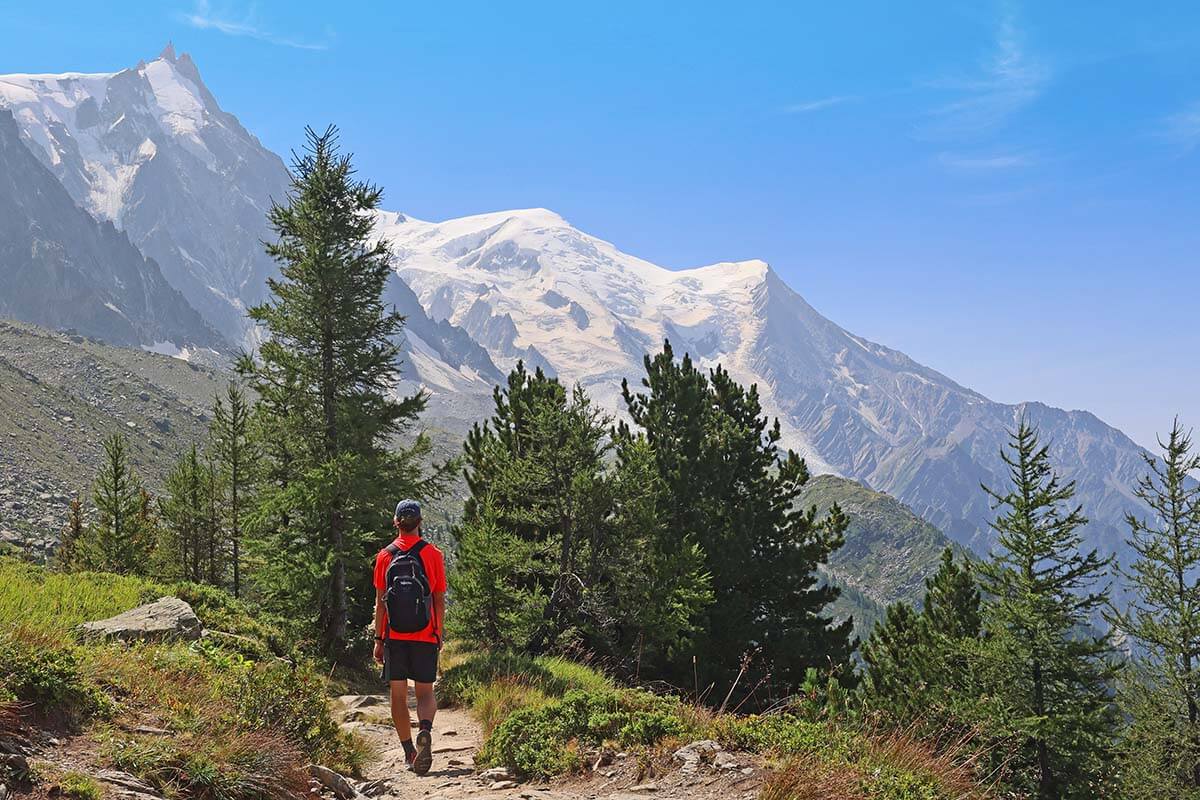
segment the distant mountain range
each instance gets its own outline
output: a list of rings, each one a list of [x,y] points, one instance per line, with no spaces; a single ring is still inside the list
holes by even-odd
[[[991,546],[990,509],[979,483],[1001,487],[1007,479],[999,456],[1008,431],[1023,414],[1039,427],[1064,475],[1079,482],[1079,497],[1090,520],[1086,539],[1104,552],[1125,553],[1123,515],[1140,507],[1128,489],[1142,471],[1141,448],[1120,432],[1085,411],[1066,411],[1035,403],[999,404],[894,350],[854,335],[817,313],[763,261],[734,262],[678,271],[664,269],[578,230],[554,212],[535,209],[485,214],[442,222],[425,222],[400,213],[380,213],[378,233],[393,245],[397,275],[388,297],[407,317],[405,391],[421,385],[433,394],[432,414],[441,426],[460,430],[488,410],[492,386],[518,360],[543,367],[566,381],[579,381],[604,406],[620,414],[619,382],[640,380],[643,354],[660,349],[664,338],[705,365],[723,364],[738,380],[757,384],[767,413],[779,417],[787,445],[804,455],[813,471],[841,475],[899,499],[958,542],[981,552]],[[218,105],[190,58],[169,48],[157,59],[117,73],[0,76],[0,107],[12,112],[24,145],[84,211],[103,224],[111,223],[152,260],[139,262],[148,286],[154,284],[153,264],[230,347],[252,345],[256,338],[242,311],[264,297],[264,279],[274,271],[259,242],[270,235],[264,217],[272,201],[284,201],[289,178],[282,162]],[[68,315],[27,307],[17,312],[63,328],[75,325]],[[130,336],[143,346],[162,344],[148,327]],[[180,348],[199,333],[174,331],[169,342]],[[0,260],[0,277],[29,266]],[[0,189],[20,196],[21,184]]]

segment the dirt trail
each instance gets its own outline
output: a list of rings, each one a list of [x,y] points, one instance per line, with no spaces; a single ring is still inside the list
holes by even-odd
[[[718,770],[705,767],[687,774],[667,757],[647,766],[632,756],[619,757],[585,775],[551,782],[520,782],[493,779],[478,771],[474,760],[484,736],[479,724],[463,709],[439,709],[434,726],[433,768],[422,778],[406,770],[403,752],[390,719],[389,701],[385,695],[353,695],[339,697],[334,710],[343,726],[366,739],[378,754],[366,768],[364,779],[356,787],[370,798],[427,798],[431,800],[457,800],[487,798],[521,798],[527,800],[646,800],[650,798],[674,798],[692,800],[723,798],[747,800],[756,796],[763,780],[761,764],[748,758],[739,769]],[[412,727],[416,731],[415,700],[410,689],[409,704]]]

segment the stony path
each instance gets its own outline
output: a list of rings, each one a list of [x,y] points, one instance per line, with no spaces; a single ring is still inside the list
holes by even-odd
[[[463,709],[439,709],[434,726],[434,760],[432,770],[422,778],[406,770],[403,753],[391,722],[388,701],[385,695],[354,695],[339,697],[333,708],[345,728],[365,738],[378,753],[354,788],[371,798],[427,798],[431,800],[481,800],[485,798],[519,798],[523,800],[642,800],[653,798],[697,800],[724,799],[749,800],[757,795],[762,779],[760,764],[747,762],[734,769],[718,769],[706,766],[696,770],[681,769],[668,757],[665,763],[651,765],[648,774],[636,764],[636,758],[622,756],[584,776],[559,781],[520,783],[476,768],[474,758],[484,738],[478,723]],[[415,700],[410,691],[409,703],[412,726],[416,731]]]

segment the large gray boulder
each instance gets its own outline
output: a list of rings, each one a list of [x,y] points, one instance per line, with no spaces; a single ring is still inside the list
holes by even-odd
[[[77,629],[84,640],[111,639],[130,641],[197,640],[203,635],[201,623],[188,603],[178,598],[164,597],[152,603],[141,606],[108,619],[84,623]]]

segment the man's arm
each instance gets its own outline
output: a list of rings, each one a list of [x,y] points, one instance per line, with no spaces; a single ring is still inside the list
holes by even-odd
[[[373,622],[373,628],[375,637],[374,656],[375,660],[382,663],[383,659],[383,643],[382,639],[386,638],[385,634],[386,620],[386,610],[384,600],[384,590],[376,588],[376,599]]]
[[[444,640],[445,598],[445,592],[434,592],[432,596],[433,600],[434,622],[434,629],[439,641],[439,646]]]

